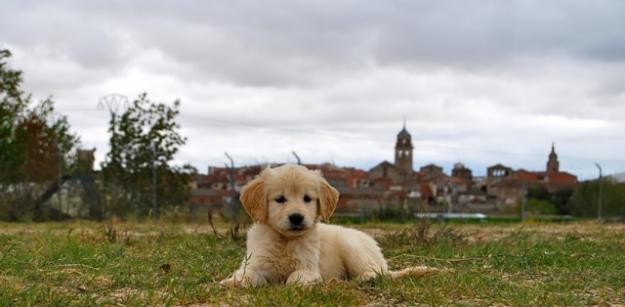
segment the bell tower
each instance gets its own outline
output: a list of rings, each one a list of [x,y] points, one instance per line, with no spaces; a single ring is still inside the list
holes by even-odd
[[[552,147],[549,156],[547,164],[547,173],[555,173],[559,172],[559,163],[557,155],[555,151],[555,146],[552,142]]]
[[[411,137],[410,133],[406,130],[405,119],[404,124],[402,130],[398,133],[395,148],[395,166],[402,172],[409,174],[413,172],[413,146],[411,141]]]

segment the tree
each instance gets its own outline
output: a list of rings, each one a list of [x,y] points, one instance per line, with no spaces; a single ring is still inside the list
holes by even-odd
[[[79,142],[79,138],[75,135],[69,132],[69,125],[65,116],[58,119],[51,118],[54,113],[54,103],[49,97],[30,110],[18,121],[15,131],[15,142],[19,145],[23,155],[19,171],[22,175],[23,180],[30,182],[44,182],[58,180],[61,170],[61,166],[73,165],[74,161],[70,161],[71,158],[70,153],[76,147]],[[68,169],[63,173],[70,173]]]
[[[570,204],[571,210],[574,215],[592,217],[597,217],[598,207],[598,180],[590,180],[581,183],[575,191],[570,200]],[[625,184],[616,182],[608,178],[602,179],[603,204],[602,208],[604,217],[613,217],[617,216],[621,217],[625,217]]]
[[[32,200],[38,197],[37,193],[41,192],[41,185],[59,179],[60,165],[69,165],[73,163],[71,155],[79,142],[78,136],[72,133],[66,117],[62,116],[55,117],[54,108],[54,102],[50,97],[31,108],[31,96],[24,93],[20,88],[23,81],[21,71],[10,69],[6,61],[10,58],[11,54],[8,50],[0,50],[0,192],[2,196],[0,200],[0,217],[11,219],[18,219],[25,214],[32,213]]]
[[[141,216],[145,216],[151,212],[153,199],[155,194],[160,208],[180,205],[186,201],[190,192],[188,182],[190,175],[196,171],[190,166],[175,167],[170,165],[179,149],[187,141],[179,132],[180,127],[175,118],[179,113],[179,101],[175,101],[171,107],[163,103],[153,103],[148,98],[143,92],[119,118],[112,118],[109,123],[110,143],[110,149],[102,166],[103,176],[106,183],[108,208],[115,215],[122,216],[131,213]],[[156,177],[156,191],[153,186],[154,173]]]
[[[543,211],[544,213],[565,215],[571,213],[569,206],[569,200],[573,193],[573,189],[569,187],[563,187],[551,192],[543,185],[532,185],[528,190],[528,202],[534,204],[541,209],[538,211]],[[552,208],[547,208],[550,203]]]
[[[570,202],[569,202],[575,190],[569,187],[565,187],[554,191],[551,195],[551,201],[555,206],[557,214],[563,215],[567,215],[571,214]]]
[[[19,118],[23,113],[26,108],[28,99],[20,89],[22,78],[22,71],[11,70],[7,66],[6,59],[10,58],[11,54],[8,50],[0,50],[0,183],[3,183],[15,181],[16,170],[23,158],[22,154],[24,149],[19,147],[15,139],[15,128]]]

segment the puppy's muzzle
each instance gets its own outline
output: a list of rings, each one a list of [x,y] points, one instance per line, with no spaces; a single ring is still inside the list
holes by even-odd
[[[289,215],[288,218],[291,225],[291,229],[294,230],[300,230],[304,228],[304,217],[303,215],[298,213],[294,213]]]

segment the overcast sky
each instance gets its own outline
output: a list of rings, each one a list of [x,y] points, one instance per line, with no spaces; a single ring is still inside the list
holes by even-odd
[[[189,138],[176,160],[191,163],[204,172],[208,165],[224,166],[225,150],[240,164],[293,161],[292,149],[307,163],[329,162],[368,169],[385,159],[392,162],[395,137],[405,116],[415,147],[415,167],[431,163],[442,165],[448,173],[454,162],[462,162],[479,174],[485,174],[485,167],[499,162],[517,168],[543,171],[551,143],[555,142],[562,169],[587,179],[596,176],[595,162],[599,162],[608,174],[625,170],[625,1],[388,1],[3,1],[0,5],[0,48],[9,48],[13,53],[10,66],[24,71],[25,87],[37,100],[52,95],[60,112],[67,115],[74,130],[81,135],[83,147],[97,147],[97,159],[101,162],[107,150],[107,112],[96,109],[99,97],[116,92],[132,98],[145,91],[151,99],[170,103],[180,98],[182,133]]]

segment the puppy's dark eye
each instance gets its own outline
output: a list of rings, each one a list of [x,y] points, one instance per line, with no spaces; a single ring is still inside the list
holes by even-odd
[[[305,203],[308,203],[312,200],[311,197],[310,197],[307,195],[305,195],[303,199]]]
[[[280,196],[275,199],[276,202],[281,204],[286,202],[287,200],[284,196]]]

